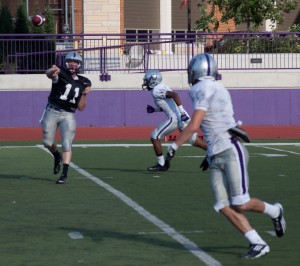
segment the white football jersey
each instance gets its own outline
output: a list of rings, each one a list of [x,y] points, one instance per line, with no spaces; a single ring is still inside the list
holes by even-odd
[[[175,102],[172,98],[168,98],[167,99],[166,94],[168,91],[172,91],[169,86],[168,86],[164,84],[160,83],[151,90],[152,95],[155,105],[163,110],[164,113],[169,117],[176,117],[180,122],[180,112]]]
[[[200,126],[203,135],[207,143],[208,148],[207,152],[208,156],[212,156],[232,147],[228,130],[236,125],[232,103],[230,95],[227,89],[220,83],[209,77],[201,78],[201,81],[192,86],[189,93],[195,110],[203,110],[207,112]]]

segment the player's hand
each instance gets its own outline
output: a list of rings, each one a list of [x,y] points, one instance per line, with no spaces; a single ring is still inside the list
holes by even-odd
[[[206,171],[209,167],[209,162],[208,164],[207,155],[202,162],[200,166],[200,169],[202,169],[202,171]]]
[[[51,68],[46,71],[46,74],[48,78],[52,79],[56,78],[59,74],[60,72],[60,68],[55,65],[54,64]]]
[[[155,108],[149,105],[147,105],[147,113],[151,113],[155,112]]]
[[[91,87],[87,87],[83,90],[82,95],[86,95],[91,91]]]
[[[190,118],[186,113],[182,113],[181,116],[181,121],[183,122],[187,122]]]

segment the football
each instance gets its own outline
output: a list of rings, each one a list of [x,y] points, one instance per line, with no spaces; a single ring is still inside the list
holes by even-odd
[[[32,21],[33,25],[39,27],[43,25],[45,21],[45,17],[41,15],[36,15],[31,18],[31,23]]]

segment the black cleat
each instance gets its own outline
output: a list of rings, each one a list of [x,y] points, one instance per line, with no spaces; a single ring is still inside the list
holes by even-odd
[[[65,184],[67,181],[67,177],[63,175],[59,176],[61,177],[56,181],[56,184]]]
[[[61,165],[62,157],[61,153],[60,153],[58,158],[54,158],[54,162],[53,173],[54,174],[60,173],[59,172],[61,168]]]
[[[274,225],[274,227],[277,237],[281,237],[285,234],[286,228],[286,224],[285,220],[283,216],[283,208],[281,204],[277,203],[273,204],[277,206],[278,206],[280,210],[279,216],[276,218],[272,219],[272,221]]]
[[[167,171],[169,167],[168,168],[168,163],[164,163],[166,164],[163,166],[158,163],[157,164],[151,167],[148,167],[147,170],[153,172]]]
[[[241,255],[241,258],[248,259],[253,259],[258,258],[267,254],[270,250],[269,246],[266,244],[250,244],[249,249],[249,251],[245,254]]]

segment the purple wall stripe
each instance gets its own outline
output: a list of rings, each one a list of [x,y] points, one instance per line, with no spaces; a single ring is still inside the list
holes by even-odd
[[[88,95],[88,106],[84,112],[77,111],[77,115],[78,127],[125,126],[155,126],[165,118],[164,113],[159,113],[147,114],[146,109],[147,104],[153,105],[152,97],[148,91],[128,90],[116,90],[106,91],[97,90]],[[269,126],[287,126],[291,125],[296,126],[300,125],[300,89],[286,89],[246,89],[230,90],[234,106],[236,120],[241,120],[244,125]],[[39,127],[38,122],[46,105],[49,92],[43,91],[0,91],[0,128],[21,127]],[[181,97],[186,110],[191,114],[192,112],[192,107],[187,90],[175,90]]]

